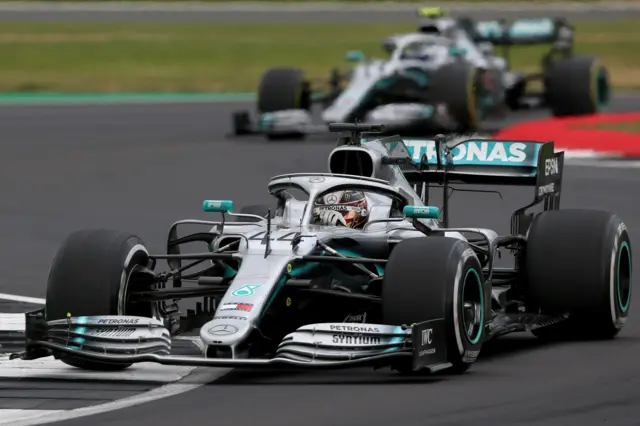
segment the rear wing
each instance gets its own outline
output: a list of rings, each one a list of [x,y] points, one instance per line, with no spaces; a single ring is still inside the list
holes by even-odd
[[[460,24],[475,42],[490,42],[496,45],[506,46],[507,45],[526,45],[549,44],[560,42],[572,44],[574,29],[567,21],[561,18],[552,19],[548,18],[538,18],[536,19],[521,19],[510,22],[502,20],[492,20],[476,21],[468,19],[461,19]]]
[[[559,209],[564,162],[564,152],[555,152],[553,142],[517,140],[473,139],[463,140],[448,139],[443,135],[437,135],[433,140],[423,139],[404,139],[398,135],[381,138],[373,136],[385,130],[384,126],[355,123],[330,123],[329,130],[333,132],[349,132],[350,136],[343,133],[338,142],[339,146],[346,145],[358,147],[371,143],[379,144],[384,153],[375,148],[380,156],[378,162],[368,155],[370,171],[364,171],[363,156],[356,156],[355,160],[358,165],[358,175],[371,176],[376,169],[392,166],[391,172],[397,176],[400,172],[414,188],[424,203],[428,204],[430,183],[443,187],[442,223],[448,228],[448,200],[451,194],[451,183],[486,185],[513,185],[534,187],[533,202],[513,212],[511,223],[512,234],[525,235],[535,213],[528,213],[527,209],[543,202],[544,211]],[[488,191],[471,189],[470,191],[483,192]],[[349,174],[354,172],[339,172]]]
[[[514,228],[520,229],[526,209],[544,201],[544,210],[559,208],[564,161],[564,152],[555,152],[553,142],[509,140],[473,139],[460,141],[455,143],[447,143],[444,138],[432,140],[418,139],[403,139],[397,136],[377,140],[385,147],[388,154],[386,162],[390,164],[398,164],[409,182],[414,185],[425,184],[435,184],[448,188],[448,184],[503,185],[529,186],[534,188],[533,200],[529,205],[522,208],[514,214]],[[444,203],[448,204],[448,195],[444,196]]]

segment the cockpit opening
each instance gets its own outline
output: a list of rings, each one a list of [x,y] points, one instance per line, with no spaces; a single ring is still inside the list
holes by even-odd
[[[420,25],[418,29],[420,33],[436,35],[441,35],[440,27],[439,29],[437,25],[436,25],[432,23],[427,23]]]

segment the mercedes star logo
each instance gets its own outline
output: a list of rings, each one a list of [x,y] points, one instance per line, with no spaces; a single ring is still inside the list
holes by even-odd
[[[208,330],[209,334],[214,335],[230,335],[236,333],[238,330],[236,326],[225,324],[223,325],[217,325],[213,327]]]

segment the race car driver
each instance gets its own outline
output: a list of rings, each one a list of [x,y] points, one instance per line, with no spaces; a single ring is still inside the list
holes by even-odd
[[[368,221],[370,212],[368,202],[364,192],[351,190],[332,192],[316,200],[313,213],[314,223],[327,226],[346,227],[357,229],[363,228]],[[317,277],[312,280],[312,287],[323,288],[348,292],[362,292],[369,282],[369,277],[354,273],[348,269],[352,266],[337,266],[329,264],[320,264],[317,273]]]
[[[316,201],[316,205],[314,209],[314,223],[327,226],[343,226],[358,229],[363,228],[367,222],[369,214],[367,199],[362,191],[356,191],[349,190],[345,191],[337,191],[328,194]]]

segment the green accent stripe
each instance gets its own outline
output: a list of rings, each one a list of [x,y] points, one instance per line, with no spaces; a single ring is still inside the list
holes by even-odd
[[[622,313],[627,313],[631,299],[631,287],[632,289],[631,272],[632,264],[630,256],[630,250],[629,246],[625,240],[619,249],[617,267],[617,284],[616,282],[619,308],[621,309]],[[627,296],[625,301],[623,302],[622,298],[620,282],[620,266],[622,254],[624,251],[629,259],[629,269],[630,267],[629,276],[629,292]]]
[[[174,103],[219,102],[236,102],[253,101],[257,98],[255,93],[220,93],[216,92],[204,93],[74,93],[32,92],[28,93],[6,92],[0,92],[0,105],[43,104],[61,105],[68,104],[100,104],[117,103],[121,104],[130,103]],[[312,97],[316,98],[322,94],[314,94]]]
[[[111,103],[159,103],[166,102],[170,103],[185,102],[217,102],[250,101],[255,99],[255,94],[251,93],[80,93],[76,94],[60,93],[0,93],[0,104],[31,104],[35,103],[46,104]]]
[[[485,309],[484,302],[484,291],[481,279],[479,274],[474,268],[467,270],[464,280],[461,295],[461,301],[464,305],[464,299],[465,289],[469,275],[472,273],[475,277],[479,292],[481,308],[481,315],[480,324],[477,331],[476,335],[472,338],[468,335],[468,332],[465,332],[468,341],[473,345],[478,344],[483,334],[484,324],[484,313]],[[465,313],[464,306],[462,306],[462,315],[463,323],[465,323]]]

